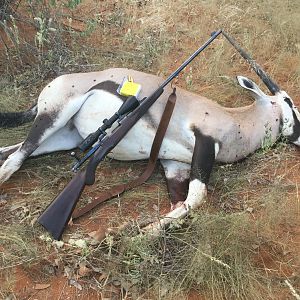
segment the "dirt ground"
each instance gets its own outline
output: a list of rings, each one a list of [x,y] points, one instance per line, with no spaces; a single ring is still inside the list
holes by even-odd
[[[69,276],[63,261],[68,252],[54,254],[50,248],[46,249],[43,241],[37,240],[41,252],[38,259],[34,259],[29,263],[24,262],[12,267],[2,269],[0,280],[5,284],[10,281],[9,290],[15,299],[136,299],[131,294],[127,295],[125,290],[120,287],[120,282],[109,277],[106,270],[93,270],[87,265],[77,268],[75,276]],[[82,218],[69,227],[64,236],[65,241],[79,231],[86,237],[95,232],[99,239],[103,238],[107,229],[112,227],[112,219],[114,225],[121,224],[121,219],[137,219],[139,215],[152,214],[158,205],[161,215],[169,210],[169,203],[161,168],[155,172],[152,179],[144,186],[137,189],[138,194],[130,193],[117,200],[112,200]],[[300,220],[299,215],[300,207],[298,189],[296,192],[292,187],[285,194],[285,204],[291,207],[286,211],[293,210],[289,217],[295,219],[291,224],[284,221],[271,230],[270,239],[277,242],[260,245],[252,259],[254,264],[268,277],[273,279],[285,278],[293,282],[293,286],[298,286],[300,254]],[[262,176],[271,181],[281,175],[288,184],[295,183],[298,188],[300,182],[299,165],[299,149],[289,145],[288,151],[292,151],[294,160],[284,160],[276,168],[270,164],[264,172]],[[28,191],[37,188],[41,182],[27,178],[22,174],[16,174],[11,181],[2,187],[9,201],[0,207],[2,216],[5,210],[9,210],[9,206],[24,200],[24,194]],[[137,175],[143,168],[145,164],[123,163],[117,167],[115,162],[114,165],[120,173],[124,172],[132,172]],[[212,210],[217,210],[221,209],[218,203],[218,191],[212,189],[208,195],[208,203]],[[281,288],[277,292],[273,299],[293,299],[287,286],[283,283]],[[264,211],[255,209],[250,215],[253,220],[260,218],[268,217]],[[205,299],[198,291],[192,291],[183,297],[189,299]],[[100,176],[115,177],[115,171],[109,170],[109,164],[100,172]],[[257,197],[262,196],[267,183],[263,182],[255,193]],[[91,188],[85,192],[92,198],[97,196],[97,190]],[[233,206],[227,208],[227,212],[239,210]],[[158,192],[161,196],[158,204],[157,197],[150,197]],[[140,299],[155,299],[150,296],[143,295]],[[21,177],[22,181],[23,192],[19,193]],[[246,194],[254,191],[250,190],[242,192]],[[120,220],[116,220],[116,216],[123,216]],[[143,195],[150,195],[145,199]],[[40,232],[44,231],[39,227]]]
[[[67,153],[61,153],[30,160],[7,182],[0,189],[0,215],[3,222],[0,233],[0,263],[0,289],[5,299],[156,299],[150,291],[140,295],[132,293],[120,279],[111,275],[110,270],[102,267],[100,257],[98,265],[87,264],[85,258],[91,254],[71,244],[70,239],[79,240],[85,238],[90,242],[95,240],[99,243],[106,235],[107,229],[121,226],[125,222],[147,216],[161,215],[169,211],[169,201],[162,169],[158,167],[151,179],[144,185],[104,204],[69,226],[63,238],[64,246],[54,246],[36,220],[45,207],[59,192],[72,176],[69,170],[70,160]],[[277,283],[272,295],[265,299],[299,299],[300,281],[300,200],[299,196],[300,176],[300,149],[290,144],[281,151],[276,147],[268,151],[263,159],[250,158],[250,162],[256,165],[249,172],[258,172],[253,181],[247,183],[233,198],[227,197],[228,202],[222,203],[222,193],[226,180],[239,179],[239,174],[232,172],[233,177],[228,179],[226,175],[222,175],[222,185],[214,178],[209,188],[207,203],[199,210],[221,211],[229,214],[246,210],[253,222],[272,218],[258,199],[264,198],[277,182],[286,207],[278,206],[282,211],[282,217],[277,210],[275,216],[280,216],[280,221],[273,226],[271,219],[267,242],[253,246],[252,262],[265,277]],[[107,4],[98,7],[99,22],[110,21],[103,31],[107,36],[90,36],[84,37],[91,48],[101,47],[102,54],[110,58],[112,45],[116,48],[120,57],[134,51],[137,46],[135,39],[139,40],[141,35],[140,31],[131,36],[112,12],[119,13],[117,1],[111,2],[103,1]],[[157,62],[152,58],[162,54],[156,49],[140,48],[148,53],[147,59],[155,62],[145,66],[148,71],[166,73],[173,68],[173,64],[179,64],[182,57],[177,55],[182,51],[190,53],[195,47],[197,39],[196,33],[182,29],[177,32],[174,28],[176,8],[172,7],[171,15],[164,19],[173,38],[180,36],[164,60]],[[145,162],[118,163],[106,161],[98,171],[98,183],[85,191],[83,201],[87,201],[95,197],[106,186],[137,176],[145,166]],[[276,55],[266,51],[261,54],[261,60],[266,59],[265,66],[274,74],[279,82],[288,88],[296,104],[300,108],[299,87],[291,74],[296,74],[298,55],[286,57],[282,54],[277,57],[281,63],[272,68],[271,61]],[[202,78],[192,78],[194,68],[188,68],[179,80],[179,84],[194,91],[214,95],[227,92],[222,90],[223,84],[227,90],[233,88],[224,78],[216,83]],[[72,12],[72,25],[66,17],[64,25],[79,33],[84,31],[87,26],[83,16],[91,14],[93,0],[87,2]],[[132,13],[141,24],[147,24],[151,29],[156,28],[159,20],[150,19],[152,11],[145,8],[146,13],[139,19],[135,10]],[[200,290],[192,289],[178,296],[178,299],[201,300],[207,299]],[[194,11],[187,6],[183,9],[185,21],[193,27],[199,11]],[[124,36],[125,29],[132,44],[119,52],[120,31]],[[217,44],[205,54],[203,73],[211,73],[208,56],[219,49]],[[35,35],[35,31],[30,24],[21,24],[22,31],[30,39]],[[234,8],[229,9],[227,3],[223,8],[233,13],[224,15],[225,21],[234,23]],[[134,67],[139,61],[130,63],[125,59],[106,62],[109,67],[120,62]],[[232,107],[242,104],[236,101],[239,95],[235,94],[226,103]],[[201,8],[202,15],[214,16],[212,10]],[[29,55],[21,63],[30,65],[35,58]],[[147,1],[135,1],[139,7],[146,7]],[[259,16],[257,23],[272,22]],[[235,74],[238,67],[231,66],[230,75]],[[48,79],[44,77],[44,82],[33,88],[39,90]],[[244,64],[241,69],[247,73],[252,73]],[[285,279],[296,289],[295,296]],[[224,166],[217,166],[214,171],[216,175]],[[161,33],[154,32],[156,40],[161,38]],[[0,64],[2,69],[6,68],[4,58]],[[253,47],[259,47],[258,42],[253,40]],[[4,44],[0,42],[0,51],[4,51]],[[9,135],[12,131],[4,131],[2,135]],[[225,54],[229,57],[236,59],[234,54]],[[107,46],[107,37],[112,38]],[[104,66],[101,60],[99,68]],[[11,226],[15,231],[8,231]],[[28,103],[22,106],[28,108]]]

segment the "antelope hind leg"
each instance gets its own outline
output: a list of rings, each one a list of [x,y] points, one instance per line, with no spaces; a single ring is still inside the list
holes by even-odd
[[[56,150],[65,149],[56,144],[52,149],[51,137],[62,130],[60,134],[65,135],[65,132],[63,128],[66,128],[70,125],[69,121],[78,111],[87,98],[88,94],[82,96],[74,98],[67,103],[58,105],[45,113],[43,111],[37,115],[29,133],[23,144],[14,152],[10,155],[8,157],[0,168],[0,185],[11,177],[10,176],[20,168],[25,159],[32,155],[36,155],[44,153],[48,153]],[[58,144],[59,133],[53,140]],[[77,130],[76,140],[79,139]],[[48,142],[49,150],[45,146]],[[40,145],[44,143],[44,147]],[[41,146],[40,150],[38,149]]]
[[[13,146],[1,147],[0,150],[0,167],[8,157],[10,155],[19,149],[22,144],[23,143],[18,143],[20,144],[11,145]]]

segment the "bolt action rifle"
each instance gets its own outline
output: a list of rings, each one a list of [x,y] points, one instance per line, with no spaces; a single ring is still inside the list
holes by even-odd
[[[65,228],[69,221],[77,203],[86,185],[93,185],[95,181],[95,172],[98,165],[105,157],[121,140],[128,132],[148,110],[151,107],[164,91],[164,87],[168,84],[201,52],[215,39],[221,34],[222,30],[218,30],[212,34],[209,40],[196,51],[175,71],[148,97],[143,99],[140,103],[137,99],[129,97],[117,112],[108,120],[104,120],[104,124],[98,130],[87,137],[81,145],[84,150],[88,148],[99,138],[99,142],[89,150],[86,156],[77,162],[73,168],[75,172],[83,162],[90,158],[84,170],[78,172],[60,194],[56,197],[39,218],[38,221],[44,228],[50,232],[55,239],[59,240]],[[119,124],[110,135],[106,135],[105,130],[118,120]]]

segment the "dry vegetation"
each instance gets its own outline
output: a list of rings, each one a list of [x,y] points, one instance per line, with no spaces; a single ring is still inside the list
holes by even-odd
[[[153,219],[168,208],[168,199],[162,172],[159,168],[148,183],[103,206],[72,226],[65,235],[62,243],[54,243],[35,222],[40,213],[72,176],[70,170],[71,160],[65,152],[29,160],[0,190],[0,293],[1,299],[60,299],[67,296],[73,299],[299,299],[300,287],[300,249],[299,150],[281,140],[276,146],[265,148],[239,164],[216,166],[210,182],[208,201],[204,207],[190,215],[188,219],[173,226],[158,239],[135,236],[139,226],[131,220],[152,215]],[[300,2],[295,0],[287,1],[194,1],[186,0],[54,1],[24,1],[0,0],[0,97],[1,111],[21,110],[32,105],[44,84],[58,75],[67,72],[99,70],[113,66],[128,67],[166,76],[208,38],[213,29],[224,28],[236,38],[292,97],[300,106]],[[252,101],[235,83],[235,76],[241,74],[259,81],[249,67],[224,39],[220,38],[180,75],[178,84],[190,90],[201,93],[227,106],[238,106]],[[98,170],[98,183],[86,192],[82,200],[87,201],[103,188],[131,178],[140,173],[145,162],[122,163],[105,161]],[[0,146],[8,145],[21,140],[26,134],[28,125],[15,129],[0,129]],[[129,220],[133,223],[117,235],[107,235],[103,241],[105,228],[119,226]]]

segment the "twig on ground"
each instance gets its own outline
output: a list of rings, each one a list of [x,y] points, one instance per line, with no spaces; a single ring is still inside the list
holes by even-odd
[[[290,290],[292,295],[298,300],[300,300],[300,296],[296,291],[289,281],[287,279],[284,281],[286,285],[287,285]]]

